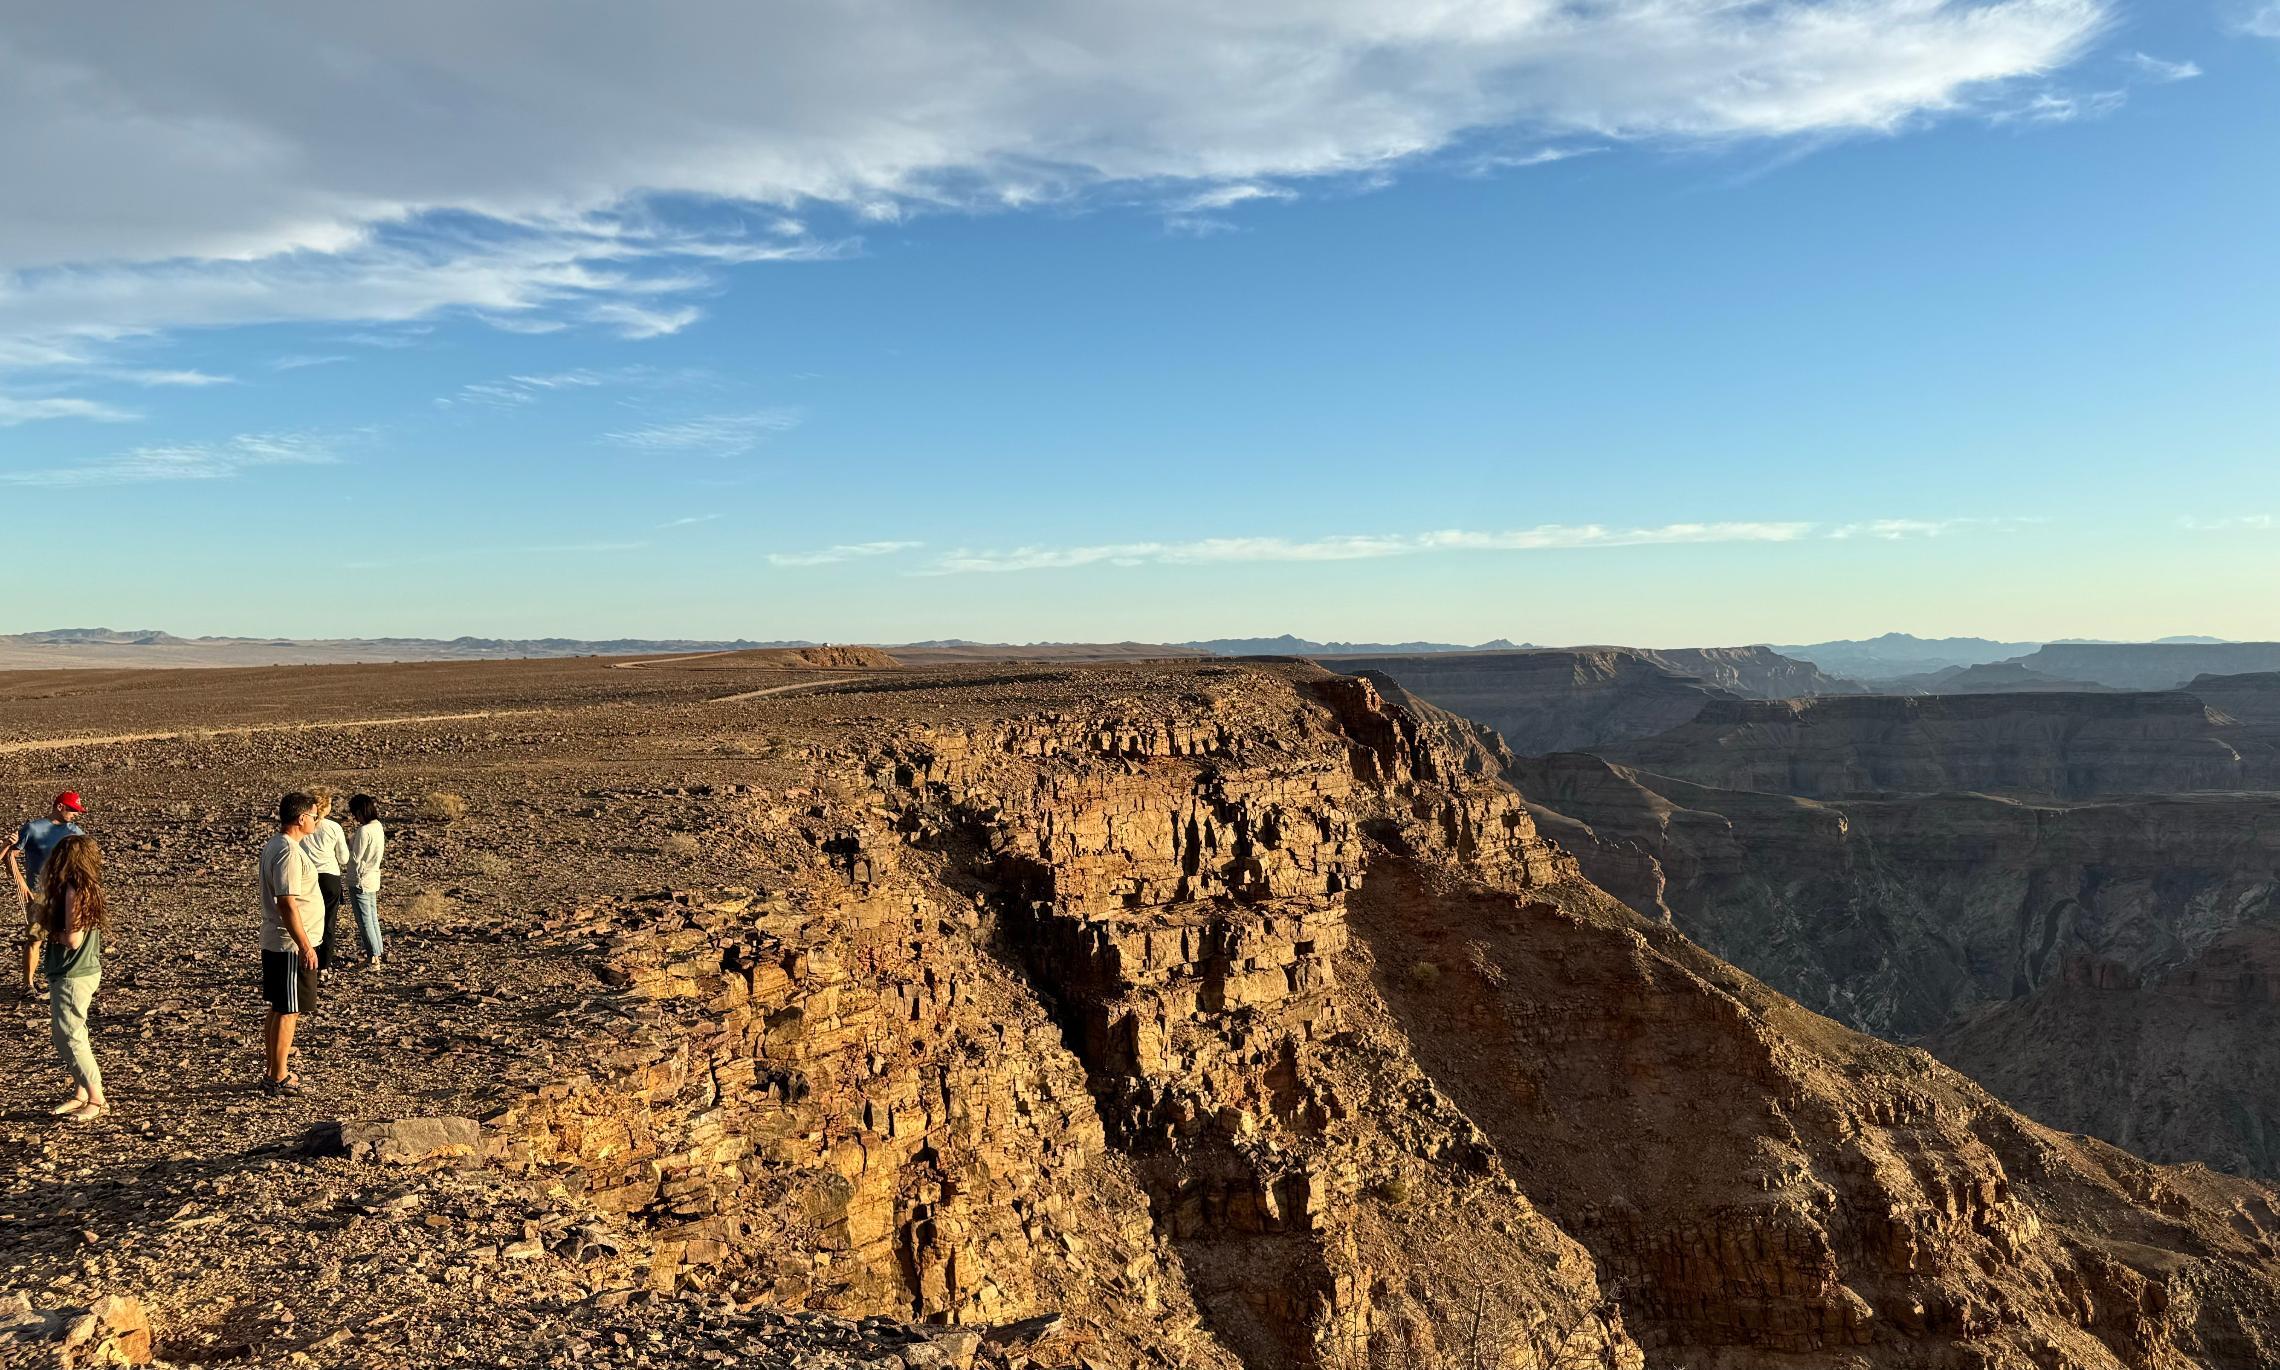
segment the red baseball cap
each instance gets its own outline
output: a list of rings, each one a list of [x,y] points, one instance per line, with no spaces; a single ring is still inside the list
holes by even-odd
[[[55,801],[55,806],[76,813],[85,813],[85,807],[78,793],[74,792],[65,792],[58,795]]]

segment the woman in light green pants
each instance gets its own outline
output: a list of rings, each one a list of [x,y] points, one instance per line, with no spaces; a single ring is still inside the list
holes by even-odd
[[[43,865],[39,903],[44,937],[43,968],[49,982],[53,1038],[59,1057],[75,1083],[74,1093],[53,1108],[54,1113],[83,1123],[95,1121],[109,1111],[101,1074],[92,1052],[87,1020],[100,979],[103,937],[107,921],[107,906],[101,886],[101,855],[93,837],[74,835],[61,842]],[[19,872],[17,877],[20,892],[29,895]]]

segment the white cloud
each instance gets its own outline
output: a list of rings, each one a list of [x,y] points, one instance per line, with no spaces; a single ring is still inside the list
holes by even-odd
[[[273,370],[286,371],[333,365],[349,361],[347,356],[335,354],[319,355],[303,354],[292,354],[273,359],[270,364]]]
[[[2124,106],[2128,99],[2128,91],[2120,89],[2091,91],[2042,91],[2020,104],[1997,112],[1993,117],[1999,122],[2019,122],[2035,124],[2061,124],[2107,116]]]
[[[2041,521],[2036,519],[1981,517],[1961,517],[1935,520],[1904,518],[1887,518],[1847,523],[1831,527],[1823,536],[1833,540],[1867,538],[1890,541],[1944,536],[1949,533],[1969,529],[2003,532],[2014,531],[2024,525]]]
[[[773,434],[796,428],[800,416],[789,410],[768,410],[737,414],[712,415],[603,434],[607,441],[639,451],[663,455],[676,454],[730,456],[747,452]]]
[[[200,387],[235,383],[234,377],[187,369],[175,370],[132,370],[119,373],[120,378],[145,386]]]
[[[2142,75],[2151,80],[2166,83],[2194,79],[2203,75],[2202,68],[2190,60],[2173,61],[2155,57],[2140,51],[2128,54],[2125,60]]]
[[[2238,19],[2238,27],[2244,32],[2257,37],[2280,39],[2280,0],[2264,0],[2246,10]]]
[[[1643,528],[1613,528],[1602,525],[1540,525],[1532,528],[1497,531],[1444,530],[1417,534],[1344,535],[1307,540],[1266,537],[1213,538],[1189,541],[1151,541],[1064,547],[1027,546],[1006,551],[957,551],[936,561],[924,574],[990,573],[1064,568],[1100,564],[1127,566],[1157,564],[1186,565],[1243,562],[1328,562],[1406,556],[1445,551],[1551,550],[1654,545],[1796,541],[1810,536],[1817,525],[1807,522],[1715,522],[1670,524]]]
[[[925,544],[915,541],[876,541],[857,544],[842,544],[815,551],[792,553],[769,553],[767,559],[771,565],[781,567],[803,567],[834,564],[853,559],[890,555],[920,548]]]
[[[719,0],[565,11],[545,0],[417,1],[366,7],[144,6],[90,2],[8,8],[0,25],[0,185],[40,213],[0,215],[0,339],[98,338],[187,326],[319,321],[395,326],[454,310],[525,332],[588,325],[646,338],[687,328],[721,263],[835,255],[849,246],[808,237],[812,205],[887,224],[928,205],[982,209],[1058,203],[1108,185],[1208,206],[1280,194],[1311,178],[1370,175],[1492,135],[1506,142],[1702,140],[1894,132],[1927,117],[2017,106],[2017,91],[2075,60],[2110,21],[2113,0],[1253,0],[1116,0],[1010,7],[888,0],[861,6],[778,6]]]
[[[509,376],[503,379],[467,383],[451,396],[437,399],[435,404],[444,408],[471,406],[511,409],[533,405],[547,392],[596,388],[636,378],[647,373],[644,368],[628,368],[609,372],[581,369],[559,373]]]
[[[1605,151],[1605,146],[1582,145],[1541,147],[1519,152],[1489,152],[1476,155],[1468,161],[1466,168],[1469,173],[1476,175],[1541,166]]]
[[[105,403],[73,397],[16,398],[0,393],[0,429],[28,422],[56,419],[81,419],[105,422],[129,422],[141,418],[139,414]]]
[[[35,469],[15,471],[0,470],[0,484],[23,486],[84,486],[223,479],[252,468],[283,465],[329,464],[338,460],[329,441],[309,434],[243,434],[218,443],[186,443],[137,447],[126,453],[73,466],[52,464]]]
[[[2218,532],[2227,531],[2268,531],[2280,526],[2280,519],[2268,513],[2229,515],[2210,518],[2183,516],[2178,521],[2180,527],[2189,531]]]
[[[676,518],[657,525],[661,529],[671,529],[689,527],[717,520],[725,516],[718,513]]]
[[[1209,188],[1174,200],[1169,207],[1176,212],[1198,212],[1224,209],[1248,202],[1262,200],[1287,200],[1296,198],[1296,192],[1284,187],[1238,182]]]

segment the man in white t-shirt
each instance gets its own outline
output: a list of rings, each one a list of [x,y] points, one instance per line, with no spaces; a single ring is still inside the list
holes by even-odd
[[[299,1094],[302,1085],[289,1066],[298,1016],[316,1008],[319,965],[316,938],[321,936],[324,912],[316,869],[301,844],[315,830],[318,816],[315,797],[300,791],[283,795],[278,808],[279,831],[261,850],[259,865],[262,912],[261,935],[264,996],[269,1008],[265,1029],[265,1093],[272,1096]]]

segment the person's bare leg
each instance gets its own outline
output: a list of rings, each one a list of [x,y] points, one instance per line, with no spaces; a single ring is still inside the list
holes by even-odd
[[[26,937],[23,953],[23,983],[27,995],[36,994],[38,989],[37,976],[41,953],[39,938]]]
[[[285,1078],[285,1063],[292,1039],[293,1020],[271,1008],[266,1019],[264,1036],[267,1077],[272,1083]]]

